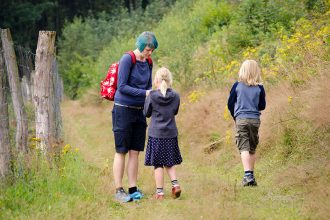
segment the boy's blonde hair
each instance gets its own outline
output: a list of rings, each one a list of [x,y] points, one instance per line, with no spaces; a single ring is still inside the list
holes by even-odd
[[[167,68],[163,67],[159,69],[158,69],[155,76],[155,81],[159,83],[160,83],[160,90],[164,97],[165,97],[167,89],[171,87],[173,82],[172,78],[172,74],[171,73]]]
[[[261,75],[261,70],[258,64],[255,60],[245,60],[242,64],[239,73],[239,77],[238,81],[241,82],[242,82],[249,86],[256,86],[262,84]]]

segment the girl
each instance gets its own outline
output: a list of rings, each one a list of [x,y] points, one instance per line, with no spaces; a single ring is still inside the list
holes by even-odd
[[[245,60],[242,65],[239,72],[239,78],[238,82],[235,82],[230,92],[230,95],[228,101],[228,107],[236,124],[236,143],[240,153],[244,171],[244,176],[242,182],[242,186],[256,186],[257,184],[254,175],[254,167],[256,158],[255,155],[256,148],[259,142],[258,132],[260,124],[260,111],[265,109],[266,105],[265,94],[265,90],[261,83],[261,71],[256,61],[252,60]]]
[[[172,198],[179,198],[181,191],[176,175],[175,165],[181,164],[182,160],[178,144],[178,132],[175,120],[175,116],[178,112],[180,103],[179,95],[171,88],[172,82],[172,76],[170,71],[162,66],[156,73],[154,83],[157,89],[150,92],[150,94],[146,99],[144,107],[144,115],[147,117],[151,117],[151,122],[148,131],[148,140],[146,152],[145,163],[146,166],[154,166],[154,171],[157,190],[153,198],[162,200],[164,197],[164,193],[163,189],[164,181],[164,167],[172,183]]]

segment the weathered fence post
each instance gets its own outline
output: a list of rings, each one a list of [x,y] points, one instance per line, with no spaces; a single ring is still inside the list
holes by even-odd
[[[60,104],[62,100],[63,93],[63,89],[62,80],[60,76],[59,77],[57,62],[55,58],[54,59],[52,63],[52,72],[51,70],[52,78],[52,90],[53,88],[52,97],[50,103],[52,107],[52,112],[53,120],[50,120],[54,122],[53,124],[54,128],[53,130],[56,143],[60,143],[62,140],[62,122]]]
[[[17,65],[15,52],[14,50],[12,38],[9,29],[1,29],[1,34],[2,44],[4,52],[4,58],[6,66],[11,93],[12,99],[16,120],[16,149],[20,152],[27,152],[28,131],[28,127],[26,114],[24,106],[23,101],[19,79],[18,69]]]
[[[52,104],[51,104],[53,92],[52,81],[52,63],[54,59],[55,48],[54,48],[56,32],[52,31],[39,31],[39,34],[37,47],[35,65],[34,88],[34,93],[33,98],[35,106],[36,112],[35,110],[36,116],[35,118],[36,122],[36,137],[41,141],[36,145],[45,153],[50,150],[50,147],[54,144],[55,140],[53,130],[54,132],[54,121],[50,121],[54,118],[53,115]]]
[[[8,175],[9,167],[10,155],[9,126],[9,122],[8,109],[6,83],[6,76],[4,68],[4,62],[2,52],[1,40],[0,42],[0,178],[6,176],[7,173]]]

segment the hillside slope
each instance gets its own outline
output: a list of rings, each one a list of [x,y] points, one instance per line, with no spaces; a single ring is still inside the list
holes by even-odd
[[[147,196],[139,203],[114,206],[111,210],[106,208],[108,203],[99,204],[99,210],[88,213],[87,218],[98,214],[104,218],[147,219],[202,219],[245,218],[262,219],[266,218],[285,219],[294,219],[309,218],[326,219],[330,218],[330,190],[327,186],[330,179],[330,157],[329,153],[330,139],[330,117],[328,113],[330,108],[329,91],[329,67],[325,67],[320,76],[299,87],[293,87],[284,83],[266,89],[267,95],[267,107],[261,118],[262,122],[260,133],[261,140],[257,152],[256,177],[260,186],[253,188],[241,188],[240,183],[243,171],[238,153],[234,144],[234,133],[233,122],[224,112],[229,88],[206,91],[204,95],[190,104],[186,94],[181,94],[183,100],[180,112],[177,118],[180,135],[179,139],[184,161],[182,165],[178,167],[178,174],[183,190],[182,198],[173,201],[169,196],[162,202],[155,202],[150,198],[154,191],[153,169],[143,166],[144,154],[140,155],[140,167],[139,186]],[[95,181],[100,183],[100,193],[111,198],[114,188],[112,179],[113,137],[111,129],[111,102],[104,102],[100,105],[96,101],[96,95],[90,95],[82,101],[64,101],[62,108],[66,142],[78,148],[88,164],[95,166],[100,173],[100,179]],[[218,143],[211,152],[205,153],[212,141]],[[166,193],[169,194],[170,184],[166,178]]]

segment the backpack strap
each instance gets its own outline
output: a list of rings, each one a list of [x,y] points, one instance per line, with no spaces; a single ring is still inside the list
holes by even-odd
[[[150,56],[149,58],[148,56],[147,60],[150,68],[154,67],[153,66],[153,62]]]
[[[132,61],[132,65],[133,63],[135,66],[136,62],[136,57],[133,51],[128,51],[127,53],[131,56]]]
[[[132,60],[132,64],[134,64],[135,66],[136,62],[136,57],[133,51],[127,51],[129,52],[125,52],[130,55]],[[152,66],[153,68],[153,62],[150,56],[149,58],[148,56],[147,61],[151,70]]]

